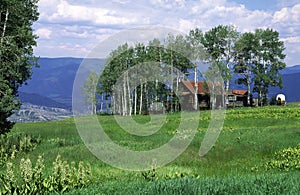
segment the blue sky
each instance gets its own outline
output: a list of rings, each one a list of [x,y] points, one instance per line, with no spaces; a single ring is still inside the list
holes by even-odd
[[[138,0],[134,1],[126,0],[50,0],[39,0],[40,19],[34,25],[35,31],[39,36],[38,45],[35,49],[35,54],[42,57],[85,57],[96,46],[106,39],[124,30],[140,27],[145,27],[162,26],[177,30],[186,34],[190,29],[199,28],[204,32],[220,24],[225,25],[230,24],[236,26],[239,32],[253,31],[257,28],[272,28],[280,33],[280,39],[285,42],[287,56],[285,61],[289,67],[300,63],[300,4],[299,0]]]

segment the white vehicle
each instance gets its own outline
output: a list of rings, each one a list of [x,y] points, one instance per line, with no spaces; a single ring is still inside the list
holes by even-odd
[[[278,94],[276,97],[277,105],[285,105],[286,103],[286,98],[284,94]]]

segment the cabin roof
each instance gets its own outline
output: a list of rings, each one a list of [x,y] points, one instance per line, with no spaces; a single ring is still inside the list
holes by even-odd
[[[188,90],[181,93],[184,95],[191,94],[194,94],[194,90],[195,82],[193,81],[184,81],[184,80],[180,82],[184,85],[183,86]],[[209,90],[208,87],[205,87],[205,83],[204,81],[200,81],[196,84],[198,84],[198,93],[196,93],[200,95],[209,94]],[[247,95],[248,91],[246,90],[231,90],[233,91],[229,93],[229,95],[234,96],[243,96]]]
[[[182,83],[188,90],[188,92],[194,94],[194,90],[195,82],[193,81],[182,81]],[[205,90],[204,83],[203,81],[199,81],[198,83],[197,81],[198,86],[198,90],[197,94],[202,94],[200,95],[207,94],[208,92],[208,91],[206,88]],[[186,92],[185,93],[186,95]]]
[[[246,95],[248,91],[246,90],[232,90],[232,95],[235,95],[242,96]]]

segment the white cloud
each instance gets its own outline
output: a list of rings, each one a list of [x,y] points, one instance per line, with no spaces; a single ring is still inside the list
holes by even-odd
[[[106,38],[122,30],[143,26],[160,26],[169,27],[186,33],[191,29],[198,27],[204,31],[208,30],[220,24],[226,25],[231,24],[237,26],[239,31],[243,32],[268,27],[273,28],[279,32],[282,39],[286,43],[288,60],[292,61],[291,53],[300,53],[299,43],[300,31],[300,5],[297,0],[291,0],[292,3],[284,5],[285,0],[277,0],[278,4],[278,10],[257,10],[253,11],[249,9],[244,5],[228,0],[145,0],[134,1],[124,0],[114,0],[110,1],[102,0],[39,0],[40,19],[36,33],[40,36],[39,47],[50,47],[49,44],[53,46],[64,45],[59,48],[60,52],[49,50],[44,50],[55,55],[58,53],[63,54],[65,48],[65,55],[78,56],[81,52],[87,52],[90,48]],[[86,50],[78,50],[79,45]],[[47,39],[52,41],[41,41]],[[87,53],[82,53],[83,57]],[[37,50],[41,52],[42,48]]]
[[[71,4],[66,0],[54,0],[49,3],[45,0],[41,0],[39,4],[40,8],[41,16],[40,15],[41,20],[53,23],[81,23],[99,25],[128,25],[137,22],[137,18],[133,17],[126,17],[120,14],[112,9],[107,9],[99,7],[95,7],[83,5],[75,5]]]
[[[289,7],[294,6],[294,5],[299,3],[299,0],[277,0],[277,6],[280,10],[282,7]]]
[[[300,43],[300,36],[298,36],[294,37],[283,38],[280,40],[288,43]]]
[[[168,9],[181,8],[185,6],[185,0],[150,0],[150,4],[151,2],[152,6],[159,7],[166,9]]]
[[[188,32],[190,30],[195,28],[195,22],[194,20],[180,19],[179,21],[179,25],[178,29],[179,29],[184,32]]]
[[[201,0],[194,4],[195,5],[190,6],[190,11],[191,9],[192,13],[201,15],[202,13],[207,11],[207,10],[215,8],[217,6],[221,6],[226,4],[227,2],[224,0],[213,0],[215,1],[207,0]]]
[[[300,22],[300,4],[298,4],[290,8],[284,8],[279,11],[275,12],[273,20],[273,23],[289,23],[287,24],[295,23],[299,24]]]
[[[281,37],[290,37],[299,36],[300,22],[300,4],[297,4],[292,7],[287,7],[283,8],[278,11],[275,12],[273,16],[273,20],[271,22],[273,27],[279,31],[283,36]]]
[[[38,38],[45,39],[50,39],[51,37],[52,31],[46,28],[41,28],[37,30],[36,29],[36,34],[40,37]]]

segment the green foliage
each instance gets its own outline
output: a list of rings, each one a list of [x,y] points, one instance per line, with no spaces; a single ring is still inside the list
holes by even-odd
[[[271,29],[258,29],[254,32],[239,33],[233,25],[219,25],[204,33],[199,29],[191,30],[187,36],[169,34],[162,43],[159,39],[151,40],[147,46],[142,43],[137,43],[134,47],[130,47],[127,43],[119,46],[117,49],[111,52],[105,66],[104,70],[100,76],[98,93],[111,98],[111,113],[122,115],[141,114],[149,112],[152,103],[163,102],[168,112],[179,111],[180,106],[178,102],[178,98],[171,95],[173,92],[180,94],[178,90],[179,80],[188,78],[192,68],[194,69],[194,80],[197,81],[198,65],[209,62],[209,69],[205,72],[201,73],[204,78],[215,79],[220,75],[223,79],[224,85],[226,95],[228,95],[233,72],[238,75],[237,83],[246,86],[248,91],[247,104],[251,106],[251,99],[252,93],[257,93],[259,98],[260,105],[267,105],[268,101],[267,96],[269,86],[276,86],[282,87],[282,77],[277,73],[286,66],[284,62],[285,57],[284,52],[285,48],[283,42],[279,40],[279,33]],[[154,80],[158,78],[166,78],[170,85],[164,85],[159,82],[147,82],[147,79],[137,77],[142,74],[137,71],[129,76],[125,71],[135,66],[144,63],[152,65],[156,62],[162,69],[159,74],[153,74],[156,76]],[[197,99],[197,87],[195,87],[194,99]],[[194,101],[194,109],[198,109],[197,101]],[[173,67],[179,70],[183,75],[175,71],[173,71]],[[172,69],[166,71],[166,65],[172,67]],[[146,68],[143,68],[142,72],[147,72]],[[128,79],[132,77],[137,80]],[[116,84],[119,78],[120,83]],[[116,93],[112,94],[114,89]]]
[[[26,159],[22,158],[20,161],[19,170],[19,174],[12,169],[15,167],[12,162],[8,162],[6,165],[6,174],[1,174],[0,179],[3,183],[4,184],[0,185],[0,189],[3,194],[35,194],[39,192],[42,192],[44,188],[43,183],[43,176],[42,178],[44,166],[42,157],[40,156],[39,156],[36,163],[34,167],[32,167],[32,163],[30,159]]]
[[[157,174],[155,169],[154,168],[151,170],[145,171],[144,170],[141,174],[146,181],[153,181],[157,179]]]
[[[83,86],[82,85],[83,94],[85,97],[85,102],[89,109],[91,114],[96,114],[96,106],[98,101],[97,100],[96,94],[98,82],[99,77],[97,73],[93,71],[92,71],[88,77],[87,78]]]
[[[273,159],[265,164],[265,166],[268,170],[271,169],[275,169],[285,171],[297,170],[300,171],[300,142],[296,147],[292,147],[286,148],[280,151],[276,152]]]
[[[219,73],[222,77],[225,83],[225,89],[227,94],[230,87],[230,81],[232,77],[232,75],[229,63],[234,61],[234,44],[238,38],[239,34],[234,26],[230,25],[225,26],[221,25],[217,25],[219,26],[213,28],[205,33],[203,37],[201,42],[204,46],[205,49],[210,56],[210,60],[211,62],[216,64],[218,68]]]
[[[26,133],[35,136],[41,135],[42,142],[37,148],[29,153],[19,155],[17,159],[13,160],[14,177],[21,182],[18,170],[19,158],[34,158],[41,154],[45,157],[44,161],[43,178],[53,176],[53,161],[59,153],[64,160],[77,162],[82,161],[91,163],[93,172],[89,185],[83,188],[71,189],[66,194],[164,194],[174,194],[190,192],[196,194],[236,194],[298,194],[300,177],[298,170],[282,171],[265,169],[265,163],[271,161],[275,152],[298,144],[300,137],[300,107],[296,105],[276,106],[237,108],[227,110],[223,128],[221,133],[213,148],[203,157],[199,157],[198,152],[211,118],[211,111],[200,111],[200,116],[183,119],[190,121],[200,120],[197,134],[189,147],[174,161],[163,167],[156,168],[147,172],[135,172],[120,170],[104,163],[91,154],[81,140],[76,129],[73,119],[51,122],[18,124],[14,127],[14,131]],[[166,119],[160,130],[151,136],[141,137],[129,134],[117,124],[113,116],[98,116],[98,119],[105,131],[114,142],[122,147],[137,151],[143,151],[157,148],[172,139],[181,120],[180,113],[172,113],[161,117]],[[145,124],[150,121],[150,116],[143,116],[137,115],[132,118],[140,124]],[[4,168],[0,170],[3,175],[8,174]],[[255,172],[250,168],[260,165]]]
[[[284,51],[285,49],[283,41],[280,41],[278,32],[268,28],[264,30],[262,29],[256,29],[255,34],[256,46],[256,52],[255,56],[257,57],[254,63],[253,71],[255,75],[253,79],[254,83],[253,93],[254,92],[258,93],[259,97],[260,105],[267,105],[267,100],[268,88],[272,86],[278,86],[282,89],[282,77],[278,74],[280,70],[284,69],[287,66],[284,62],[285,56]]]
[[[243,118],[258,119],[272,119],[276,120],[281,119],[281,120],[290,119],[298,119],[300,116],[300,107],[288,107],[268,106],[270,107],[256,108],[254,109],[244,108],[233,110],[229,110],[228,109],[226,118],[231,119],[242,120]]]
[[[91,169],[89,164],[85,167],[82,161],[79,162],[78,167],[75,166],[75,162],[74,161],[70,163],[69,165],[67,161],[62,161],[60,155],[58,155],[56,159],[53,163],[52,174],[44,183],[46,189],[50,191],[61,192],[69,191],[70,189],[77,188],[81,188],[87,186],[89,183],[89,178],[91,174]]]
[[[32,163],[29,158],[25,159],[23,158],[20,160],[19,173],[13,170],[13,165],[11,162],[7,163],[6,173],[1,175],[0,180],[3,182],[0,185],[0,190],[1,194],[31,194],[60,193],[68,191],[75,188],[82,188],[86,186],[90,183],[91,169],[89,164],[84,166],[83,162],[79,162],[77,167],[74,161],[70,164],[66,161],[62,161],[59,154],[56,159],[53,163],[52,171],[50,175],[45,174],[44,170],[45,166],[44,165],[42,156],[39,156],[34,167],[33,168]]]
[[[130,115],[130,108],[133,114],[142,114],[142,111],[148,111],[152,102],[166,102],[170,93],[170,91],[175,89],[174,83],[179,80],[179,76],[186,76],[188,69],[193,67],[192,62],[187,58],[191,55],[188,51],[190,50],[186,37],[180,35],[174,36],[170,34],[163,42],[156,39],[149,41],[149,45],[145,45],[142,43],[137,43],[135,46],[131,47],[127,44],[120,45],[117,49],[111,52],[99,80],[99,94],[105,94],[120,104],[120,109],[113,106],[113,112],[116,114]],[[144,65],[142,70],[137,71],[128,76],[128,74],[124,72],[135,66],[144,64],[149,65],[152,69],[147,71]],[[161,68],[160,74],[153,74],[153,67]],[[169,83],[170,86],[158,81],[164,80],[165,77]],[[140,76],[142,71],[143,75],[148,74],[148,77]],[[185,74],[181,75],[176,69]],[[116,85],[117,81],[122,85]],[[111,93],[115,90],[117,93],[113,94]],[[149,79],[155,82],[148,82]],[[167,69],[172,66],[172,70]],[[132,89],[130,87],[132,86],[136,86]]]
[[[6,161],[15,159],[16,155],[19,153],[23,152],[27,153],[35,149],[37,145],[41,142],[41,138],[28,135],[20,134],[10,134],[8,135],[0,135],[0,166],[3,166],[6,162]]]
[[[148,194],[150,195],[163,194],[167,195],[172,194],[298,194],[300,187],[299,175],[295,174],[284,174],[276,175],[270,174],[248,175],[232,175],[225,177],[217,177],[195,178],[188,177],[180,178],[176,178],[168,180],[157,180],[153,182],[139,181],[129,183],[121,182],[110,182],[105,186],[98,184],[84,189],[71,191],[66,194],[142,194]]]
[[[240,75],[236,82],[243,85],[247,86],[249,92],[257,93],[259,97],[260,105],[267,105],[267,100],[268,88],[271,86],[278,86],[282,89],[282,81],[281,76],[277,73],[281,70],[286,66],[283,61],[285,57],[283,53],[285,48],[283,42],[279,40],[279,33],[271,29],[257,29],[254,33],[250,32],[247,32],[242,35],[235,44],[235,59],[236,63],[234,67],[234,72]],[[253,82],[254,86],[251,92],[250,86]]]
[[[37,66],[37,62],[33,54],[33,48],[36,44],[37,36],[33,34],[32,23],[37,21],[39,15],[37,6],[38,0],[2,0],[0,4],[0,60],[1,64],[0,69],[0,134],[7,133],[12,127],[13,123],[7,120],[14,110],[18,109],[20,105],[18,101],[15,101],[15,96],[17,95],[18,89],[25,81],[31,77],[32,71],[32,66]]]

